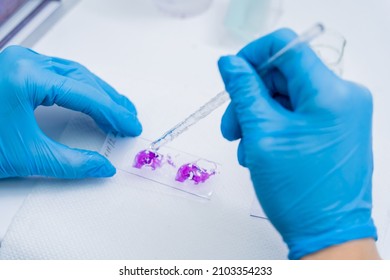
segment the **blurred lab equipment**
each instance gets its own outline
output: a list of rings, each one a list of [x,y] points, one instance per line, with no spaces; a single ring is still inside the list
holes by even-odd
[[[312,42],[311,46],[316,53],[322,60],[332,71],[341,76],[343,72],[343,59],[345,48],[347,42],[344,36],[338,32],[333,30],[327,29],[327,31],[320,37],[316,40]]]
[[[200,14],[206,11],[209,7],[212,1],[213,0],[154,0],[154,2],[159,9],[164,12],[172,16],[184,18]]]
[[[282,13],[282,8],[283,0],[231,0],[225,19],[225,26],[234,36],[241,40],[250,41],[271,31],[275,26]]]

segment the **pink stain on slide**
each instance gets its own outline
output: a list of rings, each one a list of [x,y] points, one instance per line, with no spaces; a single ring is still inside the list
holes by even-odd
[[[139,152],[136,156],[134,160],[133,167],[140,169],[145,166],[147,166],[154,170],[161,167],[162,165],[164,156],[156,152],[150,151],[152,150],[144,150]]]
[[[216,173],[215,170],[213,170],[209,171],[205,169],[198,166],[197,164],[193,163],[189,163],[181,166],[178,171],[176,175],[176,181],[183,182],[189,180],[193,181],[196,184],[203,183],[207,181],[210,177]]]
[[[212,162],[205,160],[198,160],[198,161],[190,163],[183,164],[178,170],[176,174],[175,180],[179,182],[192,181],[196,185],[206,182],[210,177],[216,174],[216,164]],[[176,166],[172,159],[169,155],[165,156],[156,152],[152,150],[143,150],[137,153],[134,160],[133,165],[134,168],[140,169],[145,166],[155,170],[162,167],[164,164],[168,164],[174,167]],[[209,165],[211,164],[213,165],[208,168],[203,167]],[[198,164],[203,161],[202,165]]]

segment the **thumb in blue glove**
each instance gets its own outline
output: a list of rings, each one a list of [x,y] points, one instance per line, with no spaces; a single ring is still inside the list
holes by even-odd
[[[90,151],[71,148],[56,142],[47,137],[40,129],[34,117],[34,111],[39,105],[50,106],[54,104],[70,109],[83,112],[91,116],[104,131],[112,130],[127,136],[138,136],[142,130],[134,105],[125,97],[116,92],[113,88],[79,64],[71,61],[41,55],[23,47],[13,46],[6,49],[0,53],[0,178],[35,175],[64,178],[105,177],[115,175],[115,169],[107,159],[98,153]]]
[[[371,217],[372,200],[371,193],[371,182],[373,166],[371,136],[372,100],[370,92],[357,84],[340,79],[324,65],[309,47],[305,45],[290,51],[276,63],[275,68],[263,76],[259,76],[255,69],[289,42],[297,36],[292,31],[283,29],[259,39],[245,47],[237,56],[228,56],[220,59],[219,66],[222,77],[231,98],[231,103],[223,117],[221,126],[223,135],[229,140],[241,139],[238,151],[238,157],[241,164],[249,168],[255,190],[264,210],[272,223],[280,233],[290,249],[289,258],[296,259],[325,248],[352,240],[367,238],[376,239],[376,230]]]

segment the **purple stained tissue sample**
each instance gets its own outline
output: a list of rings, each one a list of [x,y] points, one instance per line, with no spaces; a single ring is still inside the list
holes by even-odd
[[[136,156],[134,160],[133,167],[140,169],[144,166],[148,166],[152,168],[154,170],[161,167],[163,162],[163,155],[160,154],[156,152],[154,152],[150,150],[141,150]]]
[[[185,164],[180,167],[177,172],[175,180],[179,182],[191,181],[195,184],[203,183],[207,181],[210,177],[216,174],[216,167],[208,169],[201,167],[197,164],[203,160],[201,160],[194,162]],[[133,167],[139,169],[143,168],[145,166],[149,167],[153,170],[160,168],[166,163],[175,168],[175,164],[170,156],[168,154],[166,157],[154,151],[150,150],[142,150],[136,155],[134,160]],[[211,162],[205,161],[211,163]]]
[[[181,166],[178,171],[176,175],[176,181],[183,182],[187,180],[191,180],[196,184],[203,183],[209,179],[210,177],[216,173],[215,170],[213,170],[209,171],[205,169],[200,167],[195,163],[189,163]]]

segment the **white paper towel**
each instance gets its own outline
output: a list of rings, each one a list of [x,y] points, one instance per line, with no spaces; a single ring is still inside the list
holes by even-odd
[[[280,259],[286,257],[287,251],[278,234],[267,220],[257,219],[249,216],[253,194],[247,172],[243,169],[238,169],[235,174],[224,179],[221,187],[217,188],[210,202],[181,192],[126,173],[127,179],[123,180],[124,174],[119,173],[111,179],[73,181],[59,180],[41,180],[29,197],[8,231],[0,251],[0,259]],[[91,119],[77,120],[71,122],[65,134],[69,133],[73,135],[70,139],[79,146],[89,146],[97,149],[103,142],[103,135],[95,129]],[[94,143],[87,142],[92,139],[100,139]]]

